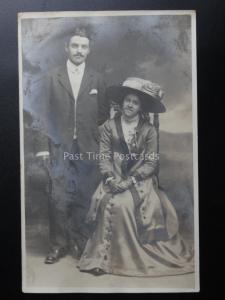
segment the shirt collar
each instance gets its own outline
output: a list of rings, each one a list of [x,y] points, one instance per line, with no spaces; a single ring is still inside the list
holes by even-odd
[[[85,66],[85,62],[84,62],[81,64],[77,66],[74,64],[68,59],[67,62],[67,67],[68,71],[69,71],[73,73],[80,73],[80,74],[84,72]]]

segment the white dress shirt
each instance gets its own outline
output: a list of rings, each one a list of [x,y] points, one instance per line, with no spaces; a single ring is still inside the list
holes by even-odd
[[[74,135],[74,139],[76,139],[76,103],[80,88],[81,83],[83,76],[85,67],[85,63],[83,63],[77,66],[73,64],[69,59],[67,62],[67,70],[71,86],[73,94],[74,100],[74,104],[75,112],[74,110],[75,122]]]

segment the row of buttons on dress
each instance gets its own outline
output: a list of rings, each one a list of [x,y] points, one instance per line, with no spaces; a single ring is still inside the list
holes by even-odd
[[[140,195],[140,197],[143,197],[144,195],[144,191],[141,183],[139,181],[136,185],[136,189],[137,191]],[[140,213],[143,219],[146,219],[145,210],[147,209],[143,206],[142,205]],[[138,222],[139,224],[141,221],[139,218],[140,216],[137,218],[136,219]]]
[[[105,219],[105,223],[104,234],[103,241],[104,239],[104,248],[106,253],[104,256],[104,260],[108,260],[109,253],[111,245],[111,240],[113,233],[113,228],[112,224],[113,224],[112,218],[113,216],[113,212],[112,210],[114,206],[113,200],[114,196],[112,196],[112,197],[108,202],[106,205],[105,210],[105,216],[104,214]]]

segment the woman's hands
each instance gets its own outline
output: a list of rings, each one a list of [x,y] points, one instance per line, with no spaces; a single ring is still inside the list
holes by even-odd
[[[113,178],[114,179],[109,180],[107,184],[108,184],[109,187],[111,192],[114,193],[118,193],[122,192],[121,187],[120,189],[119,183],[117,179]]]
[[[113,178],[107,181],[107,183],[109,187],[111,192],[114,193],[119,193],[124,192],[124,191],[129,189],[133,184],[133,181],[131,177],[126,178],[128,179],[118,181],[117,179]]]
[[[120,191],[122,192],[130,188],[133,184],[132,178],[130,177],[129,177],[126,179],[121,181],[119,184]]]

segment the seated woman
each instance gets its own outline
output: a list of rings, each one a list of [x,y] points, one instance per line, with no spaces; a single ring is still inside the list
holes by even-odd
[[[115,97],[120,104],[122,115],[107,121],[104,125],[100,143],[100,151],[99,164],[103,179],[93,196],[91,205],[87,218],[88,223],[94,222],[95,228],[92,235],[87,243],[78,265],[80,271],[86,271],[98,275],[106,273],[131,276],[157,276],[181,274],[193,272],[193,256],[180,237],[178,231],[178,221],[176,213],[172,205],[163,191],[158,188],[155,172],[158,157],[157,152],[157,138],[155,129],[143,115],[147,112],[154,112],[158,113],[166,111],[164,105],[160,102],[161,90],[159,86],[148,81],[138,78],[128,78],[122,85],[108,88],[108,93],[111,97]]]

